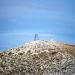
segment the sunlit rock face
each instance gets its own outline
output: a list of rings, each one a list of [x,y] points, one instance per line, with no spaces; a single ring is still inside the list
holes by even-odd
[[[27,43],[19,47],[10,49],[8,51],[1,53],[0,54],[0,75],[74,75],[75,73],[75,57],[73,53],[74,53],[73,50],[74,52],[75,48],[64,44],[63,43],[59,43],[54,41],[36,40],[38,41],[33,41],[29,43]]]

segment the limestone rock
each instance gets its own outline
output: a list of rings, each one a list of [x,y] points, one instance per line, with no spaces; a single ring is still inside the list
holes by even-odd
[[[59,43],[54,41],[50,41],[40,40],[38,41],[33,41],[29,43],[27,43],[19,47],[10,49],[8,51],[1,53],[0,54],[0,75],[74,75],[75,73],[75,57],[73,53],[72,55],[72,53],[75,49],[75,47],[73,47],[68,45],[62,44],[64,43]],[[71,50],[73,51],[71,52],[70,50]],[[69,48],[66,48],[67,47]]]

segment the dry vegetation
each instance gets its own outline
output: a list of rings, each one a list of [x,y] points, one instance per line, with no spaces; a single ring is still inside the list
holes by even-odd
[[[70,45],[66,44],[64,46],[65,50],[74,56],[75,56],[75,46],[74,45]]]

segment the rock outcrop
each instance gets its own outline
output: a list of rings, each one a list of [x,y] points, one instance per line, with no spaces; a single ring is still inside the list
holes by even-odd
[[[73,48],[69,49],[71,48],[67,48],[68,45],[64,45],[66,44],[50,41],[38,40],[40,41],[33,41],[29,43],[26,43],[26,44],[16,48],[9,49],[8,51],[0,53],[0,75],[75,75],[75,58],[74,54],[72,54],[70,50]],[[75,50],[71,51],[73,52]],[[73,50],[74,49],[75,49],[74,47]]]

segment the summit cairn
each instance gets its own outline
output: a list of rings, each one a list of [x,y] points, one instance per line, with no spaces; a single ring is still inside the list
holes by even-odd
[[[34,39],[34,41],[39,40],[38,35],[39,34],[35,34]]]
[[[73,47],[69,45],[66,45],[62,43],[59,43],[55,41],[55,42],[44,40],[35,40],[37,41],[33,41],[25,44],[21,46],[16,48],[12,48],[5,52],[0,53],[0,75],[74,75],[75,73],[75,51],[74,53],[75,48],[73,45]]]

